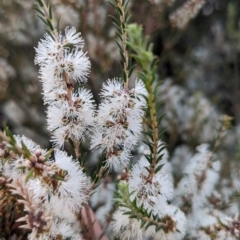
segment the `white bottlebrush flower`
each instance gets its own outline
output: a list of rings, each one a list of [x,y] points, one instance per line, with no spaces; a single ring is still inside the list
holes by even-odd
[[[86,191],[89,186],[89,182],[86,175],[82,171],[79,166],[79,164],[72,159],[72,157],[67,156],[66,152],[64,152],[59,150],[55,150],[55,161],[53,165],[55,165],[59,168],[66,171],[66,174],[63,181],[58,181],[58,185],[57,188],[52,190],[50,194],[50,201],[49,203],[57,214],[58,211],[60,216],[62,211],[68,211],[70,210],[74,212],[78,212],[82,207],[82,203],[87,201],[88,197]]]
[[[52,133],[53,137],[53,141],[56,146],[61,147],[66,139],[70,138],[73,140],[79,140],[83,139],[85,134],[93,124],[94,120],[95,108],[90,91],[83,89],[79,89],[76,93],[73,94],[72,101],[72,105],[70,106],[67,104],[61,106],[57,106],[53,105],[48,108],[47,113],[47,118],[48,128]]]
[[[24,136],[16,135],[14,137],[16,141],[17,145],[22,146],[22,142],[23,142],[31,153],[32,154],[34,155],[36,150],[41,150],[41,151],[43,155],[44,155],[46,151],[41,149],[39,145],[30,139]]]
[[[81,82],[86,82],[90,71],[90,63],[89,59],[83,51],[78,51],[80,50],[76,51],[72,51],[66,54],[65,59],[64,66],[65,64],[64,70],[73,80]]]
[[[171,205],[167,205],[164,210],[165,214],[161,219],[164,225],[164,227],[158,231],[157,232],[150,229],[148,230],[153,232],[152,236],[154,240],[160,240],[158,239],[165,240],[183,240],[186,233],[187,224],[185,214],[179,209],[175,206]],[[151,227],[149,228],[153,228],[155,227]]]
[[[3,165],[3,175],[7,176],[10,179],[16,180],[20,178],[25,175],[25,170],[23,169],[27,167],[26,161],[27,160],[22,157],[17,157],[17,158],[10,160],[12,161],[8,163]]]
[[[66,84],[62,77],[60,78],[56,78],[58,77],[54,76],[54,70],[53,68],[45,69],[40,68],[39,75],[40,81],[42,82],[43,94],[43,99],[45,104],[47,104],[51,103],[55,101],[64,100],[66,103],[66,96],[64,99],[63,96],[58,96],[58,93],[63,94],[63,92],[67,93],[67,89]]]
[[[111,169],[119,170],[123,168],[128,166],[129,160],[131,157],[132,156],[129,150],[117,150],[114,152],[108,152],[106,164],[106,166],[110,168]]]
[[[191,208],[198,208],[202,206],[206,203],[207,199],[211,194],[219,177],[219,173],[221,165],[219,161],[212,161],[211,159],[213,154],[208,150],[208,144],[203,144],[197,147],[198,153],[194,155],[187,165],[184,171],[184,175],[179,183],[177,188],[175,191],[175,197],[174,202],[179,206],[186,205]]]
[[[143,227],[141,227],[141,221],[139,217],[139,219],[133,218],[129,218],[129,215],[124,213],[131,211],[125,207],[121,207],[117,209],[113,216],[113,227],[114,231],[120,239],[125,240],[130,240],[134,239],[143,240],[151,238],[152,239],[157,240],[161,239],[166,240],[181,240],[184,238],[186,231],[186,219],[184,213],[176,207],[172,205],[165,206],[165,215],[161,216],[158,220],[155,221],[156,224],[162,227],[156,232],[156,226],[152,225],[146,229]],[[154,222],[154,220],[149,218],[147,219]]]
[[[80,211],[83,202],[87,202],[88,198],[86,191],[90,184],[88,179],[86,175],[85,175],[77,162],[67,155],[67,153],[56,149],[55,152],[55,161],[51,161],[51,165],[50,166],[54,175],[59,176],[63,179],[58,180],[54,180],[53,184],[45,178],[40,176],[38,178],[30,179],[28,182],[28,186],[29,190],[33,193],[34,199],[41,199],[47,203],[45,208],[54,213],[54,216],[58,216],[60,218],[65,218],[69,222],[73,222],[76,220],[73,213]],[[54,176],[51,177],[54,178]]]
[[[80,234],[73,229],[71,224],[68,223],[63,220],[58,220],[60,219],[55,218],[51,223],[48,230],[43,232],[38,232],[40,233],[33,232],[28,235],[28,239],[31,240],[40,240],[53,239],[57,239],[61,237],[62,239],[66,239],[70,238],[72,240],[81,240],[82,238]]]
[[[100,94],[102,98],[102,101],[99,107],[96,123],[96,127],[94,130],[91,142],[91,148],[98,148],[102,151],[106,151],[106,160],[108,165],[116,170],[118,168],[125,167],[129,160],[125,158],[128,154],[130,157],[130,152],[137,143],[142,127],[142,117],[144,113],[142,108],[145,107],[145,100],[141,96],[141,94],[145,94],[146,92],[141,81],[136,81],[135,86],[137,88],[129,89],[125,89],[121,80],[113,79],[115,80],[108,80],[106,84],[104,84]],[[115,164],[117,157],[119,160],[119,164]]]
[[[213,153],[208,150],[208,146],[207,144],[203,144],[197,147],[197,149],[198,153],[191,159],[189,163],[186,167],[184,171],[184,174],[190,176],[194,176],[195,180],[197,183],[198,188],[198,192],[201,192],[203,195],[208,196],[211,194],[219,177],[219,173],[220,169],[221,166],[219,161],[213,161],[211,160],[212,154]]]
[[[71,50],[70,52],[68,51],[64,51],[61,58],[54,62],[49,63],[44,65],[42,71],[46,71],[50,75],[51,72],[52,74],[51,78],[55,78],[59,80],[59,81],[62,80],[62,74],[67,73],[69,77],[76,81],[82,82],[86,82],[90,69],[90,63],[89,59],[86,55],[82,50]]]
[[[59,237],[60,235],[63,239],[67,239],[70,238],[72,240],[81,240],[82,238],[80,234],[80,230],[78,231],[76,231],[74,230],[72,225],[67,222],[63,220],[59,220],[55,219],[56,220],[52,222],[50,230],[51,235],[54,239],[54,237]]]
[[[192,239],[200,240],[204,239],[209,240],[215,239],[213,240],[233,240],[238,239],[235,237],[239,237],[239,222],[235,219],[233,219],[227,216],[221,212],[220,211],[206,208],[202,209],[200,209],[192,214],[188,217],[188,236]]]
[[[161,169],[149,180],[149,173],[146,168],[150,168],[150,164],[145,157],[142,157],[137,164],[135,164],[130,174],[129,183],[129,192],[132,193],[130,197],[132,201],[136,198],[138,207],[142,206],[149,211],[153,210],[155,213],[159,213],[160,210],[163,214],[164,207],[167,203],[167,200],[171,200],[173,193],[173,185],[167,174]],[[157,208],[159,204],[162,208]]]
[[[60,32],[57,37],[52,38],[48,33],[45,34],[43,39],[39,42],[37,48],[35,48],[36,52],[35,63],[41,65],[45,65],[48,63],[50,63],[58,61],[62,59],[64,49],[69,50],[70,45],[74,45],[70,47],[76,47],[76,48],[81,50],[83,48],[84,42],[82,38],[80,37],[80,33],[76,33],[76,29],[73,27],[66,27],[65,30],[65,36],[63,36]]]
[[[63,47],[61,41],[62,37],[60,34],[59,37],[54,39],[47,33],[46,33],[41,41],[40,40],[36,49],[35,47],[36,53],[35,60],[35,64],[37,64],[41,66],[44,66],[50,63],[53,63],[61,59],[62,55]]]
[[[130,219],[129,216],[124,214],[125,212],[129,212],[130,209],[129,209],[125,207],[119,207],[115,212],[113,215],[113,227],[115,234],[123,240],[130,240],[135,239],[140,240],[144,240],[144,230],[145,229],[141,228],[141,221],[138,220],[134,218]]]
[[[63,81],[62,76],[64,72],[75,81],[85,82],[89,73],[90,67],[90,63],[89,59],[86,55],[82,50],[83,46],[83,41],[81,37],[80,38],[80,33],[76,33],[76,29],[67,27],[65,31],[66,36],[59,34],[52,39],[52,38],[49,34],[45,34],[43,39],[39,42],[36,52],[35,63],[40,65],[40,72],[42,72],[42,81],[48,82],[50,77],[59,81]]]
[[[30,161],[23,156],[17,155],[16,155],[6,164],[4,164],[3,169],[3,174],[11,179],[16,180],[20,178],[29,170],[30,162]],[[36,162],[40,159],[37,158],[41,155],[42,157],[46,154],[46,150],[41,149],[39,145],[30,139],[24,136],[18,136],[20,135],[14,136],[14,138],[16,140],[16,144],[21,148],[23,143],[29,151],[31,155],[35,158]],[[41,160],[40,158],[41,162],[43,159]]]
[[[44,181],[41,177],[36,177],[38,178],[30,179],[29,179],[27,184],[28,186],[29,192],[30,190],[33,194],[33,198],[37,200],[37,199],[41,199],[46,200],[46,199],[48,195],[51,190],[51,186],[50,186],[45,182]]]
[[[50,84],[43,84],[43,96],[44,104],[51,104],[57,107],[61,107],[64,105],[68,104],[67,101],[67,89],[64,87],[66,86],[58,86],[57,84],[53,84],[52,88],[50,88]],[[45,87],[46,85],[46,89]]]
[[[143,98],[143,94],[145,96],[147,96],[147,91],[144,84],[141,80],[137,79],[136,79],[134,88],[135,96],[140,97],[138,98]],[[146,101],[142,99],[143,103],[144,102]]]
[[[76,32],[76,29],[74,27],[70,27],[68,25],[65,29],[65,37],[63,41],[63,44],[67,45],[71,44],[79,48],[83,48],[84,42],[82,38],[80,36],[81,34]]]

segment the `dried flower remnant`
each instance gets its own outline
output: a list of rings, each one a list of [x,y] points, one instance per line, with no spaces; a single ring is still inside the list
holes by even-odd
[[[21,224],[16,222],[16,220],[23,216],[24,216],[24,206],[23,204],[18,202],[16,197],[12,194],[8,186],[6,185],[9,183],[6,177],[0,177],[0,220],[1,218],[0,225],[0,239],[4,237],[8,239],[12,236],[17,233],[19,237],[20,235],[23,236],[29,231],[25,229],[18,229]]]
[[[180,28],[178,29],[183,29],[187,26],[188,22],[196,16],[205,3],[205,0],[187,0],[183,5],[170,15],[170,21],[173,27]]]
[[[44,208],[40,208],[41,204],[41,199],[34,199],[34,197],[33,193],[29,191],[25,183],[25,181],[24,177],[14,181],[13,182],[8,184],[8,186],[11,190],[12,194],[17,194],[22,198],[24,199],[19,199],[17,200],[18,202],[23,204],[24,206],[24,210],[28,213],[24,216],[16,221],[21,222],[23,221],[27,223],[23,225],[20,227],[30,229],[32,230],[32,234],[36,236],[37,233],[48,229],[49,221],[51,217],[50,217],[46,215],[47,213]],[[34,239],[33,237],[30,239]]]

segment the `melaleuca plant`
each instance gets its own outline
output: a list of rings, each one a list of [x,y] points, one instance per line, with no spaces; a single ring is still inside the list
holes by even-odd
[[[116,200],[120,206],[114,214],[115,223],[114,228],[121,238],[126,239],[144,239],[150,237],[157,239],[161,239],[167,236],[171,239],[181,239],[185,235],[186,229],[186,219],[184,214],[177,206],[168,203],[173,199],[173,180],[171,177],[171,167],[167,161],[165,147],[161,140],[164,130],[159,128],[160,123],[163,116],[159,114],[159,109],[161,102],[159,102],[157,96],[159,84],[156,84],[156,59],[151,50],[151,46],[148,46],[148,40],[142,36],[142,28],[134,24],[127,26],[127,32],[128,36],[127,43],[132,50],[132,56],[140,66],[142,70],[139,75],[143,82],[148,94],[142,96],[145,100],[147,104],[144,118],[145,127],[143,133],[145,137],[143,142],[144,146],[144,152],[137,163],[131,168],[127,181],[122,181],[119,185],[119,189]]]
[[[41,0],[35,0],[34,8],[48,29],[36,48],[35,64],[39,65],[39,77],[43,87],[43,100],[47,107],[47,125],[51,135],[52,149],[44,150],[38,144],[23,136],[13,135],[6,126],[4,132],[0,132],[0,217],[7,220],[0,237],[8,239],[14,229],[15,219],[18,228],[25,229],[20,235],[32,239],[44,240],[49,239],[63,240],[100,239],[140,240],[155,239],[177,240],[184,239],[236,239],[239,235],[240,225],[237,215],[233,218],[227,216],[221,209],[222,205],[217,204],[222,195],[221,186],[217,186],[221,169],[221,162],[215,154],[231,121],[226,116],[221,119],[221,125],[213,147],[203,144],[197,147],[197,152],[188,162],[176,185],[172,172],[172,166],[166,146],[162,139],[165,130],[160,127],[163,116],[160,112],[161,102],[158,95],[161,85],[157,73],[157,58],[153,54],[147,38],[143,36],[141,27],[135,24],[129,24],[130,15],[128,9],[129,0],[116,0],[110,3],[116,11],[116,17],[113,18],[118,38],[117,44],[121,58],[122,75],[106,81],[100,91],[101,103],[96,107],[91,91],[85,85],[89,77],[91,64],[86,52],[84,52],[84,40],[74,27],[66,27],[64,32],[59,31],[58,24],[54,20],[51,5]],[[92,175],[86,166],[82,146],[85,139],[90,139],[90,150],[99,152],[102,157],[98,170]],[[93,208],[100,203],[99,198],[104,199],[109,216],[108,225]],[[115,184],[107,188],[108,180],[107,172],[121,173],[117,181],[117,188],[113,202],[105,196],[114,196]],[[72,155],[63,150],[67,142],[72,148]],[[138,147],[136,163],[132,164],[133,151]],[[134,87],[130,87],[130,81],[134,82]],[[137,78],[133,77],[133,72],[138,74]],[[11,206],[9,214],[7,205]],[[138,66],[133,65],[134,60]]]

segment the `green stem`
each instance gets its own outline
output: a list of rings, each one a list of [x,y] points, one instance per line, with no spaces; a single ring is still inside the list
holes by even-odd
[[[148,105],[150,112],[150,125],[152,129],[153,135],[153,153],[152,151],[153,156],[153,160],[151,164],[150,173],[151,180],[154,175],[154,170],[156,166],[157,162],[158,154],[158,140],[159,142],[158,133],[158,126],[156,108],[154,98],[153,88],[151,84],[152,80],[151,82],[152,79],[149,80],[151,81],[147,81],[146,84],[146,88],[148,92]],[[149,77],[150,79],[152,77],[150,75]]]

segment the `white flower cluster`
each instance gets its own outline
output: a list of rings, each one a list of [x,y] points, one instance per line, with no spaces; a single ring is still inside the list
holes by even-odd
[[[65,36],[59,34],[56,36],[50,36],[49,34],[45,34],[44,39],[40,41],[36,50],[36,54],[35,63],[40,65],[40,77],[43,84],[43,97],[45,104],[49,104],[47,112],[47,117],[48,129],[53,133],[52,142],[58,147],[62,147],[66,139],[79,140],[83,138],[85,133],[93,123],[94,117],[94,106],[91,92],[83,88],[80,88],[73,92],[73,86],[71,82],[71,79],[78,82],[86,82],[90,67],[90,62],[83,50],[83,40],[73,27],[71,28],[67,27],[65,30]]]
[[[54,239],[58,236],[62,236],[63,238],[72,237],[79,240],[81,239],[79,228],[75,214],[80,212],[83,203],[88,201],[86,191],[89,186],[89,182],[86,176],[75,161],[64,152],[59,150],[55,150],[55,160],[45,160],[46,151],[41,149],[38,145],[31,140],[25,137],[15,136],[16,142],[20,147],[23,142],[31,155],[30,159],[22,155],[13,155],[9,161],[3,165],[1,169],[3,176],[7,177],[9,184],[8,184],[13,194],[18,194],[24,200],[17,200],[24,205],[26,213],[27,212],[26,216],[19,220],[27,223],[22,226],[33,230],[29,235],[29,239]],[[33,171],[31,175],[28,174]],[[28,181],[26,178],[29,177]]]
[[[91,143],[92,149],[96,148],[100,148],[100,150],[106,152],[106,164],[112,169],[118,170],[127,166],[131,155],[131,151],[137,143],[142,127],[143,107],[145,107],[145,99],[140,95],[146,95],[146,91],[142,82],[136,79],[135,88],[131,89],[125,88],[121,80],[114,79],[113,81],[108,81],[103,86],[101,93],[102,100],[97,114],[97,118]]]
[[[164,149],[162,160],[157,164],[163,167],[150,178],[149,171],[150,164],[144,156],[134,166],[129,174],[126,183],[128,187],[130,196],[129,199],[133,206],[135,201],[136,207],[127,206],[121,205],[114,214],[114,221],[113,228],[117,236],[124,240],[137,239],[141,240],[152,239],[180,240],[184,239],[209,240],[236,240],[240,235],[240,223],[237,215],[233,218],[229,217],[219,209],[222,205],[218,207],[213,205],[214,201],[219,203],[221,199],[215,197],[213,200],[213,194],[219,197],[216,190],[214,190],[219,179],[219,174],[221,166],[220,161],[215,160],[215,155],[209,151],[207,144],[203,144],[197,147],[198,153],[193,156],[187,164],[182,174],[182,178],[174,190],[171,174],[171,168],[167,160],[168,156],[167,151]],[[143,154],[147,154],[148,150],[142,150]],[[160,225],[158,229],[157,224]]]
[[[219,179],[219,174],[221,167],[220,161],[214,159],[214,155],[208,149],[208,145],[203,144],[196,148],[199,152],[192,157],[183,172],[183,176],[175,190],[175,194],[173,202],[177,205],[185,212],[187,219],[187,236],[191,239],[197,239],[201,240],[204,239],[209,240],[213,239],[220,240],[226,240],[224,239],[233,240],[239,236],[239,223],[238,219],[233,219],[227,216],[219,210],[210,202],[218,200],[212,198],[215,193],[214,190]]]
[[[136,201],[136,205],[139,209],[143,209],[146,213],[150,214],[150,218],[145,218],[141,215],[137,218],[130,218],[126,213],[132,210],[125,207],[121,207],[114,213],[114,231],[123,239],[140,239],[138,240],[146,239],[151,236],[154,239],[163,239],[170,240],[174,239],[178,240],[184,237],[186,230],[186,219],[184,213],[177,207],[169,203],[173,197],[173,185],[171,173],[171,168],[168,162],[168,153],[164,149],[162,159],[157,164],[156,169],[161,166],[160,170],[158,171],[151,177],[149,173],[150,164],[145,157],[141,158],[138,163],[134,165],[129,175],[128,185],[130,196],[130,201],[132,202]],[[152,223],[146,228],[141,224],[144,220]],[[143,150],[145,154],[149,152],[148,150]],[[158,146],[162,146],[161,141]]]
[[[186,167],[183,173],[184,175],[179,183],[177,188],[175,191],[175,200],[179,205],[183,207],[185,205],[191,208],[191,210],[197,209],[202,206],[206,203],[207,199],[213,191],[214,188],[218,180],[220,168],[221,168],[220,161],[211,161],[212,153],[208,149],[208,145],[202,143],[197,149],[198,153],[194,156]]]

